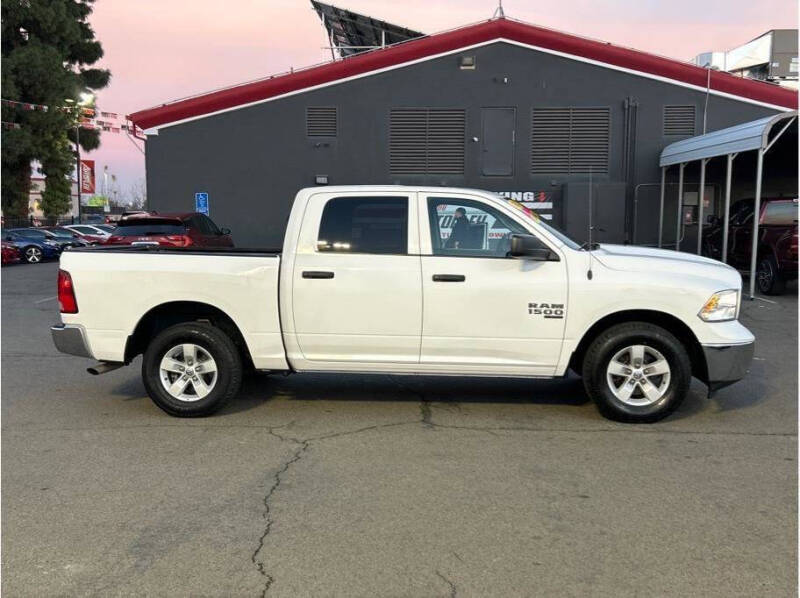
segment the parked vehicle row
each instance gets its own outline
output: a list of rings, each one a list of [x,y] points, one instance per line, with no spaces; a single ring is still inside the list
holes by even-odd
[[[192,212],[163,214],[143,212],[125,213],[115,225],[101,224],[75,224],[59,226],[16,228],[4,230],[2,234],[3,246],[3,265],[20,262],[37,263],[45,260],[58,258],[66,247],[84,247],[102,245],[113,245],[185,247],[234,247],[229,229],[219,228],[207,215]]]

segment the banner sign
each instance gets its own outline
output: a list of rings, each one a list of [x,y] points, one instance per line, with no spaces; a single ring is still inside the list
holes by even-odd
[[[95,193],[95,160],[81,160],[80,163],[81,170],[80,174],[81,182],[81,193]]]

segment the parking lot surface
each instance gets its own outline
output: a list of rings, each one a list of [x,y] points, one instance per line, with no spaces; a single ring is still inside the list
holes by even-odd
[[[242,397],[212,419],[179,420],[165,415],[146,397],[139,375],[140,362],[96,378],[84,372],[91,361],[59,354],[50,342],[49,325],[57,321],[56,263],[2,269],[2,588],[4,596],[84,595],[325,596],[753,595],[794,596],[797,586],[797,290],[792,284],[787,295],[744,303],[741,319],[757,336],[756,358],[748,378],[708,399],[697,381],[680,411],[655,425],[619,425],[601,418],[575,378],[552,381],[370,376],[256,376],[246,382]]]

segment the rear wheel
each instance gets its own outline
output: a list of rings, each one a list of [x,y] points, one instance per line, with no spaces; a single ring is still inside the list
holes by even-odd
[[[760,259],[757,266],[756,275],[756,281],[759,291],[764,294],[771,295],[777,295],[782,293],[785,289],[785,282],[779,273],[777,263],[774,257],[770,255]]]
[[[691,377],[691,366],[684,346],[668,331],[658,326],[644,322],[632,322],[613,326],[598,336],[589,347],[583,363],[583,381],[588,394],[595,402],[602,415],[613,420],[638,423],[650,423],[662,419],[677,409],[687,394]]]
[[[41,250],[37,247],[33,246],[29,246],[24,249],[23,254],[25,259],[27,263],[41,263],[43,255]]]
[[[160,333],[150,344],[145,352],[142,367],[142,377],[149,396],[160,408],[171,415],[182,417],[194,417],[208,415],[219,409],[239,392],[242,379],[242,366],[240,354],[232,341],[224,332],[209,324],[197,322],[174,325]]]

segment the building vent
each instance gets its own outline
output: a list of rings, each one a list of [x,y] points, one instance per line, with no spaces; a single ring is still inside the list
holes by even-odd
[[[310,137],[337,137],[337,107],[307,107],[306,112],[307,135]]]
[[[664,106],[663,121],[663,136],[681,136],[690,137],[695,135],[695,130],[696,114],[694,105],[670,105]]]
[[[558,174],[562,175],[575,174],[608,174],[609,164],[610,130],[610,108],[536,108],[532,109],[531,128],[531,174]]]
[[[390,110],[390,136],[389,143],[390,173],[395,174],[451,174],[462,175],[464,171],[465,149],[465,129],[466,111],[461,109],[417,108],[400,108]]]

